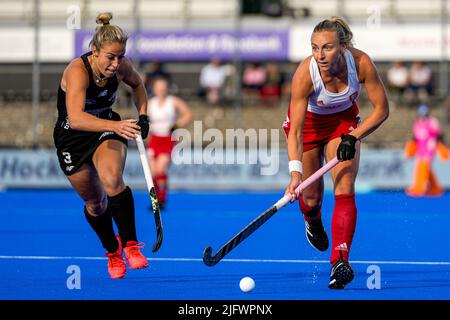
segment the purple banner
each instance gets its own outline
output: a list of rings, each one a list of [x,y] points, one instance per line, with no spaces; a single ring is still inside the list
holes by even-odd
[[[238,56],[243,60],[249,61],[256,60],[288,60],[288,31],[243,31],[239,34],[231,31],[216,32],[198,31],[184,32],[180,31],[172,32],[156,32],[144,31],[129,39],[127,46],[127,56],[132,57],[134,54],[134,43],[136,43],[137,52],[139,52],[139,59],[144,60],[177,61],[203,61],[211,59],[213,57],[218,57],[224,60],[233,60]],[[88,45],[92,36],[92,32],[82,31],[77,31],[75,39],[75,56],[79,56],[88,50]]]

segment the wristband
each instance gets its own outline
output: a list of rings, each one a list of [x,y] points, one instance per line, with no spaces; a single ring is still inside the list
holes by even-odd
[[[289,161],[289,173],[293,172],[291,171],[296,171],[301,173],[301,174],[303,173],[302,166],[302,162],[298,160],[293,160]]]

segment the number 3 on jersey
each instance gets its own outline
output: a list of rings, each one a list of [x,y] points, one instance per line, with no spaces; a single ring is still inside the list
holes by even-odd
[[[62,152],[62,154],[64,157],[64,161],[67,165],[68,164],[72,163],[71,156],[69,152]]]

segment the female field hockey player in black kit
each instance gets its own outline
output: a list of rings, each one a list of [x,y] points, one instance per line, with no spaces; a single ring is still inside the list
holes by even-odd
[[[123,173],[127,151],[127,141],[135,139],[137,134],[141,134],[144,140],[148,134],[149,126],[147,112],[147,95],[141,78],[132,65],[124,56],[126,48],[127,36],[122,29],[108,22],[113,18],[111,13],[100,13],[95,21],[99,24],[90,44],[92,50],[73,60],[64,71],[58,91],[58,118],[54,131],[54,139],[60,166],[74,188],[84,201],[84,211],[86,219],[96,233],[107,252],[109,273],[112,278],[123,278],[126,272],[126,265],[122,255],[123,250],[130,269],[146,268],[149,264],[139,249],[143,247],[137,240],[135,222],[134,200],[130,188],[124,184]],[[133,119],[122,120],[111,108],[115,100],[117,88],[121,80],[132,88],[136,107],[139,114],[139,120]],[[113,219],[117,226],[119,235],[115,235],[113,227]]]

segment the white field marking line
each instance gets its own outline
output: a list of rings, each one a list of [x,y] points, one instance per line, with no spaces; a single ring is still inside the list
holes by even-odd
[[[0,260],[107,260],[107,257],[60,256],[10,256],[0,255]],[[328,264],[329,260],[294,260],[272,259],[223,259],[222,262],[238,262],[261,263],[295,263],[302,264],[300,263],[309,264]],[[356,260],[354,261],[349,261],[353,264],[379,264],[402,265],[450,265],[450,262],[403,261],[384,261]],[[202,262],[203,260],[199,258],[146,258],[150,261],[166,261],[189,262]]]

